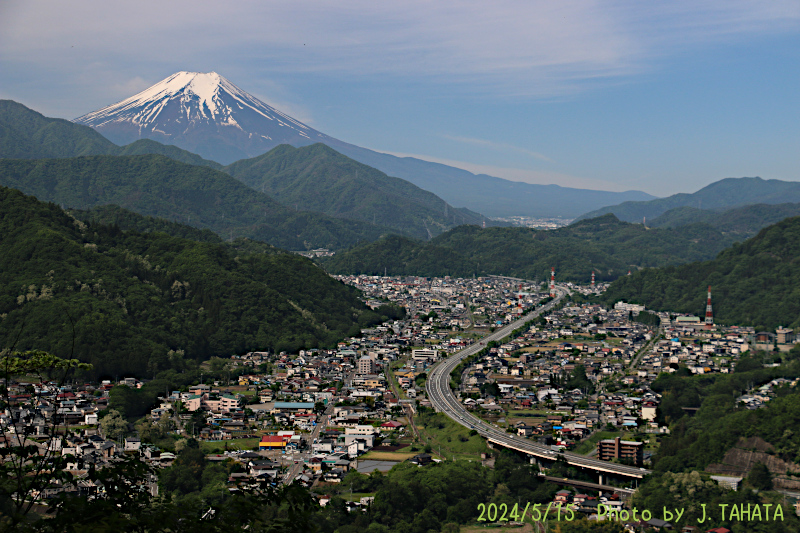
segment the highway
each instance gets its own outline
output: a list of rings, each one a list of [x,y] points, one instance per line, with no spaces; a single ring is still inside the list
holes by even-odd
[[[489,341],[498,341],[533,318],[551,309],[569,293],[565,288],[556,287],[557,295],[555,299],[538,309],[507,325],[476,343],[438,363],[429,374],[426,389],[431,402],[437,412],[442,412],[458,423],[475,430],[490,442],[504,447],[517,450],[533,456],[551,461],[562,455],[570,465],[596,471],[600,476],[601,485],[603,473],[624,476],[632,478],[642,478],[651,472],[647,469],[613,463],[590,458],[585,456],[566,452],[555,452],[548,447],[506,432],[482,420],[468,412],[455,396],[449,386],[451,372],[463,359],[481,351]]]

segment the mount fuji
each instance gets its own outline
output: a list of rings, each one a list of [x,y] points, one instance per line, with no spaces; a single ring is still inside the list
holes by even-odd
[[[319,142],[328,143],[332,138],[315,130],[254,97],[217,73],[178,72],[130,98],[77,118],[74,122],[92,127],[116,144],[127,144],[142,138],[149,138],[167,144],[173,144],[223,164],[260,155],[280,144],[302,146]]]
[[[329,136],[316,130],[259,100],[215,72],[203,73],[181,71],[125,100],[79,117],[74,122],[92,127],[113,142],[122,145],[145,138],[176,146],[225,165],[243,159],[259,156],[283,143],[298,147],[322,143],[359,162],[378,169],[391,176],[406,180],[423,189],[432,192],[454,206],[464,207],[494,217],[521,215],[528,216],[574,218],[586,212],[627,201],[651,200],[655,197],[640,191],[616,192],[569,188],[556,185],[538,185],[511,181],[486,175],[477,175],[462,169],[409,157],[398,157],[353,145]]]

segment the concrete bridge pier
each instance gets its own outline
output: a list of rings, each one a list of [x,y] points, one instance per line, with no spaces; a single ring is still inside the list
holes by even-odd
[[[599,479],[598,483],[599,485],[603,485],[603,475],[602,473],[598,473],[598,477]]]

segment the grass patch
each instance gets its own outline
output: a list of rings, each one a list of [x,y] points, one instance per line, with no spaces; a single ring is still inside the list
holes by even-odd
[[[396,452],[385,452],[369,451],[364,455],[359,457],[359,460],[366,460],[389,461],[402,462],[422,452],[412,452],[408,453]]]
[[[220,441],[200,441],[200,450],[207,454],[214,453],[221,453],[227,450],[251,450],[259,444],[260,440],[259,438],[246,438],[242,439],[235,439]]]
[[[347,501],[359,501],[363,497],[374,497],[376,493],[361,493],[355,492],[351,494],[350,492],[346,492],[341,495]]]
[[[428,442],[431,446],[432,452],[440,453],[445,456],[459,455],[463,454],[475,456],[488,452],[485,440],[479,435],[470,435],[470,429],[458,424],[442,413],[425,412],[417,416],[416,423],[422,437],[422,447]]]

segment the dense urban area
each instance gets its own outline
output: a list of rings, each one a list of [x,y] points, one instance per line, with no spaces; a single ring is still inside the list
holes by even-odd
[[[500,277],[450,278],[339,276],[339,280],[358,289],[367,305],[375,309],[389,302],[405,308],[405,317],[367,328],[332,349],[312,348],[290,353],[252,352],[214,358],[200,367],[199,380],[158,394],[154,405],[141,408],[138,392],[148,389],[147,381],[124,376],[99,382],[35,382],[22,376],[6,384],[7,401],[2,418],[6,446],[25,443],[42,449],[42,453],[68,458],[59,477],[28,498],[37,505],[66,494],[95,499],[109,489],[89,475],[133,456],[148,464],[150,475],[137,483],[153,497],[192,492],[181,477],[190,452],[214,470],[219,487],[235,492],[262,482],[273,486],[293,483],[308,487],[321,509],[338,500],[347,514],[368,510],[376,497],[366,481],[404,463],[427,469],[441,463],[476,463],[493,469],[501,451],[472,426],[434,407],[426,378],[439,363],[476,344],[481,350],[463,361],[451,375],[449,384],[464,411],[516,438],[545,446],[550,461],[529,457],[541,478],[551,482],[550,503],[589,518],[622,511],[641,478],[604,478],[590,468],[579,471],[563,460],[565,451],[649,472],[670,422],[700,406],[665,402],[664,373],[689,376],[735,373],[743,355],[760,349],[788,353],[795,341],[791,328],[763,333],[752,328],[714,325],[710,307],[706,317],[650,312],[642,306],[619,302],[610,307],[596,302],[605,285],[541,284]],[[743,409],[758,410],[797,385],[797,379],[778,378],[736,391],[736,401]],[[704,476],[735,492],[749,469],[720,464],[707,466]],[[623,524],[631,529],[667,527],[670,523],[660,515],[647,520],[627,518]],[[800,484],[789,467],[772,481],[790,495]],[[512,323],[523,323],[502,340],[485,342],[487,336]],[[769,448],[762,439],[743,447]],[[549,302],[559,305],[537,314]]]

